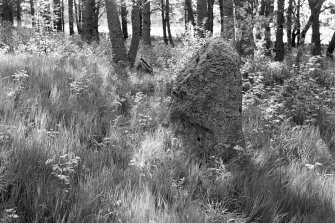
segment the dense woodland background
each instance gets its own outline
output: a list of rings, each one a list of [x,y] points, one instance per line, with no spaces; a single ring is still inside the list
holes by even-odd
[[[97,1],[93,0],[28,0],[0,0],[0,216],[1,222],[158,222],[289,222],[335,222],[335,111],[335,63],[333,57],[335,45],[335,3],[331,0],[196,0],[120,0]],[[212,156],[205,160],[190,158],[184,150],[182,142],[174,133],[169,115],[176,79],[191,59],[217,35],[225,39],[241,57],[240,70],[242,77],[242,119],[245,148],[234,146],[236,156],[227,163],[218,156]]]

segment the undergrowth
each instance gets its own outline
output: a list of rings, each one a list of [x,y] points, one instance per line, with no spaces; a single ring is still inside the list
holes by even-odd
[[[161,125],[169,109],[173,81],[185,62],[206,40],[187,38],[176,49],[156,42],[149,52],[154,70],[154,74],[148,74],[131,69],[121,70],[110,62],[111,49],[108,39],[102,39],[100,44],[87,45],[76,37],[67,38],[49,33],[42,36],[43,44],[38,45],[37,37],[25,30],[15,30],[14,34],[26,38],[15,38],[16,43],[1,51],[0,70],[0,198],[1,222],[177,222],[334,222],[335,187],[333,152],[335,148],[334,81],[335,63],[320,57],[304,61],[298,72],[289,60],[279,63],[263,56],[261,49],[256,52],[254,60],[246,58],[241,69],[244,77],[243,128],[246,141],[246,148],[239,161],[241,166],[226,164],[214,157],[211,165],[198,164],[184,155],[179,141],[168,128]],[[123,72],[127,73],[128,79],[122,78]]]

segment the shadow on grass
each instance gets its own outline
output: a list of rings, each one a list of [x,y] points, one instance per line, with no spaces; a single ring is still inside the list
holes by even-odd
[[[335,178],[318,172],[316,169],[311,170],[300,163],[292,163],[285,166],[280,166],[279,161],[270,162],[265,166],[261,166],[254,163],[249,164],[242,172],[236,174],[232,182],[235,187],[236,200],[238,200],[240,207],[237,208],[248,216],[249,222],[301,222],[308,223],[323,222],[328,223],[335,222],[335,183]]]

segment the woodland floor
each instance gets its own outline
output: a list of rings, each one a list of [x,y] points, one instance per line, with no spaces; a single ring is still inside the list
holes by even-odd
[[[311,222],[335,222],[335,109],[335,61],[324,57],[311,57],[307,48],[298,71],[294,65],[295,51],[287,54],[284,62],[274,62],[271,58],[265,57],[259,43],[254,58],[243,58],[241,69],[243,76],[243,129],[247,146],[235,162],[245,164],[237,168],[235,163],[225,164],[214,156],[212,164],[202,165],[190,160],[183,154],[181,146],[169,128],[162,127],[161,122],[167,112],[171,99],[170,95],[174,79],[189,57],[200,47],[202,40],[189,38],[181,41],[174,49],[156,41],[147,55],[139,54],[151,61],[155,73],[149,74],[131,69],[121,70],[111,63],[111,47],[108,39],[102,39],[100,43],[89,46],[76,37],[69,38],[56,35],[45,35],[19,39],[13,55],[0,52],[0,200],[1,222],[136,222],[140,223],[205,222]],[[126,74],[128,79],[121,78]]]

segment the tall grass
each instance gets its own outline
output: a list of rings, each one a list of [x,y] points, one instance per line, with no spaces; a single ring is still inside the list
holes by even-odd
[[[151,50],[155,71],[153,76],[130,70],[122,71],[108,62],[108,56],[91,48],[83,49],[75,48],[76,52],[53,54],[45,57],[25,54],[0,56],[0,199],[1,221],[9,222],[167,222],[335,222],[334,163],[332,153],[324,139],[332,140],[333,128],[328,119],[319,120],[320,128],[313,126],[294,126],[288,120],[273,126],[258,106],[250,105],[243,110],[243,129],[248,146],[236,163],[226,164],[214,158],[212,165],[199,164],[186,157],[178,140],[171,129],[162,126],[161,122],[168,111],[171,100],[170,94],[174,77],[181,68],[183,61],[200,46],[190,40],[177,50],[158,44]],[[128,79],[122,78],[120,72],[126,72]]]

